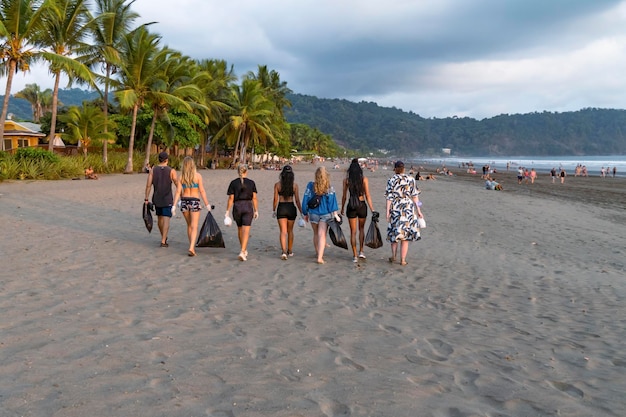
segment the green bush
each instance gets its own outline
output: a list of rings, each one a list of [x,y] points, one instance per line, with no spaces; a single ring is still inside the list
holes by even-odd
[[[25,160],[42,161],[47,161],[55,163],[60,161],[60,157],[52,152],[41,148],[25,147],[23,148],[18,148],[15,154],[15,158],[19,161]]]

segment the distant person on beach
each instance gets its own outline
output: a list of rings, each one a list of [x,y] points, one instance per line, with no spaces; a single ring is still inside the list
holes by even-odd
[[[550,172],[551,177],[552,181],[552,183],[555,183],[557,176],[557,172],[555,167],[553,167]]]
[[[559,177],[560,175],[560,180],[561,184],[564,184],[565,179],[566,175],[566,172],[564,168],[560,168],[560,172]]]
[[[177,182],[177,187],[173,205],[175,208],[179,199],[181,204],[180,206],[181,212],[186,220],[189,243],[188,256],[195,256],[195,245],[198,233],[198,226],[200,218],[200,212],[202,208],[200,200],[201,197],[205,207],[210,211],[210,206],[204,189],[202,177],[197,171],[195,162],[191,156],[186,156],[183,161],[181,175]]]
[[[89,167],[85,169],[85,179],[91,179],[96,180],[98,179],[98,175],[97,174],[96,175],[92,166],[89,166]]]
[[[148,202],[151,188],[155,188],[152,195],[152,201],[155,207],[158,222],[157,222],[161,236],[161,247],[168,247],[167,240],[170,222],[170,218],[174,215],[172,184],[176,184],[177,180],[176,171],[168,166],[169,155],[165,152],[161,152],[158,156],[159,163],[150,170],[147,180],[145,192],[145,202]]]
[[[616,166],[614,166],[612,171],[612,175],[614,179],[616,176],[617,170]]]
[[[364,177],[363,172],[355,157],[352,161],[347,171],[347,175],[343,182],[343,189],[341,207],[341,213],[343,216],[346,203],[346,199],[349,191],[349,198],[346,212],[349,222],[351,237],[350,236],[353,255],[353,262],[358,262],[358,258],[366,259],[366,257],[363,251],[365,235],[365,224],[368,212],[367,208],[374,212],[373,206],[369,189],[369,185],[368,178]],[[359,248],[358,257],[357,256],[357,230],[358,228]]]
[[[327,224],[334,216],[339,222],[338,207],[335,191],[330,183],[330,177],[324,166],[316,168],[314,181],[309,182],[304,193],[301,206],[305,221],[310,222],[313,230],[313,241],[317,256],[317,263],[321,264],[325,263],[323,257],[326,244]],[[310,200],[314,201],[309,205]]]
[[[302,209],[299,198],[299,191],[298,186],[294,181],[294,174],[291,165],[285,165],[279,175],[279,181],[274,184],[273,211],[278,223],[280,232],[280,243],[282,252],[281,257],[282,260],[287,260],[289,256],[293,256],[293,243],[294,239],[293,228],[298,212],[302,213]]]
[[[535,169],[533,167],[530,172],[530,176],[531,184],[534,184],[535,180],[537,176],[537,173]]]
[[[390,262],[395,262],[397,254],[398,244],[400,244],[400,255],[401,265],[407,265],[406,258],[410,241],[416,241],[421,239],[420,231],[418,223],[418,219],[423,217],[419,204],[419,192],[414,179],[404,173],[404,163],[401,161],[396,161],[394,165],[394,175],[388,180],[385,192],[386,206],[386,218],[388,223],[387,232],[387,240],[391,242],[391,249],[392,255],[389,259]]]
[[[518,184],[522,184],[522,183],[524,176],[524,169],[520,166],[519,168],[518,166],[517,174]]]
[[[238,170],[239,178],[233,180],[229,185],[227,192],[229,197],[226,210],[226,217],[228,217],[232,207],[232,216],[238,227],[238,238],[241,246],[238,258],[241,261],[246,261],[248,254],[247,248],[249,239],[250,228],[253,220],[258,218],[258,209],[257,190],[255,182],[247,178],[248,167],[244,164],[238,164]]]

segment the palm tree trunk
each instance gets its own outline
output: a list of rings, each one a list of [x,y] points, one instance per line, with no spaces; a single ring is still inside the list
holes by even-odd
[[[139,103],[136,103],[133,108],[133,112],[131,125],[131,129],[129,141],[128,158],[124,173],[129,174],[133,173],[133,154],[134,142],[136,126],[136,121],[139,107]]]
[[[4,139],[5,123],[7,115],[8,109],[9,100],[11,89],[13,77],[15,73],[16,63],[15,61],[11,60],[9,64],[9,69],[7,73],[7,80],[4,98],[2,110],[0,117],[0,150],[5,151],[4,143]]]
[[[55,131],[56,123],[58,108],[58,94],[60,78],[60,71],[56,71],[55,75],[55,79],[53,92],[52,103],[52,109],[51,118],[49,139],[48,150],[53,152],[54,145]]]
[[[104,125],[104,129],[105,139],[103,140],[102,159],[104,165],[106,166],[108,163],[108,139],[106,139],[108,130],[108,100],[109,82],[111,70],[111,65],[107,63],[106,68],[105,88],[103,100]]]
[[[156,122],[157,117],[157,113],[155,110],[152,120],[146,148],[145,157],[143,167],[147,166],[149,162],[152,143]]]

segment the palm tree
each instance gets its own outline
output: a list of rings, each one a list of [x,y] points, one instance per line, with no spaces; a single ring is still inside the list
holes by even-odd
[[[42,55],[49,63],[49,69],[54,77],[54,84],[52,100],[52,112],[49,139],[49,150],[53,150],[53,140],[55,136],[55,131],[58,106],[58,93],[61,74],[65,73],[69,78],[71,84],[75,80],[95,86],[94,78],[87,67],[72,57],[82,43],[83,39],[89,35],[89,26],[93,20],[87,6],[87,0],[48,0],[42,14],[43,26],[38,37],[38,43],[47,50],[42,51]]]
[[[172,107],[181,107],[189,111],[194,107],[204,107],[199,103],[203,94],[196,84],[191,82],[191,69],[194,64],[188,57],[184,57],[178,52],[165,47],[155,56],[155,68],[158,72],[155,76],[158,80],[154,83],[155,88],[148,90],[146,96],[146,100],[150,105],[153,111],[153,116],[148,137],[144,166],[148,164],[157,118],[162,117],[167,121],[168,110]]]
[[[84,101],[82,107],[74,106],[70,107],[67,113],[59,117],[61,121],[65,122],[66,130],[62,137],[72,142],[77,142],[81,144],[85,158],[86,158],[88,148],[93,140],[102,140],[106,142],[114,136],[113,134],[105,131],[104,128],[107,122],[104,117],[103,111],[99,108]]]
[[[33,119],[32,119],[35,123],[39,123],[40,118],[43,114],[43,109],[41,101],[41,91],[39,85],[35,83],[27,84],[24,89],[18,92],[13,96],[16,98],[21,98],[26,100],[30,103],[33,115]]]
[[[264,95],[263,87],[258,81],[250,79],[244,79],[241,86],[234,86],[230,98],[230,106],[232,110],[229,116],[229,122],[214,136],[214,142],[221,137],[225,137],[228,144],[236,143],[234,151],[239,153],[239,160],[245,164],[247,160],[247,151],[249,147],[269,141],[273,144],[277,142],[273,135],[271,122],[275,104]]]
[[[130,8],[136,0],[95,0],[95,23],[92,27],[92,44],[86,44],[80,52],[83,60],[94,71],[98,66],[104,73],[103,80],[104,90],[102,94],[104,118],[108,121],[108,105],[110,82],[111,78],[117,71],[121,63],[119,48],[123,38],[130,32],[132,24],[140,16]],[[102,156],[104,165],[108,164],[108,144],[105,140],[103,144],[103,152]],[[105,123],[105,133],[109,128]]]
[[[115,84],[118,88],[115,93],[122,108],[132,110],[131,128],[129,141],[128,158],[125,173],[133,173],[133,151],[138,110],[142,107],[149,92],[157,88],[159,82],[155,60],[160,51],[159,45],[161,37],[148,31],[146,27],[142,26],[123,37],[120,47],[120,56],[122,64],[120,68],[120,80],[115,80]]]
[[[34,39],[39,30],[41,24],[40,15],[40,7],[41,1],[35,0],[0,0],[0,38],[3,42],[0,46],[0,76],[7,76],[7,80],[2,109],[0,116],[0,150],[4,150],[4,130],[12,84],[14,74],[19,71],[28,72],[31,64],[37,58],[38,52],[34,47]]]

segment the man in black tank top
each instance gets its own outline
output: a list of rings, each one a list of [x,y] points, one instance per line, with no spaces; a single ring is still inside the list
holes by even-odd
[[[173,214],[173,198],[172,185],[176,184],[176,171],[168,166],[168,153],[162,152],[158,155],[159,164],[150,170],[146,186],[145,195],[145,200],[147,203],[152,186],[154,190],[152,197],[152,201],[155,207],[158,220],[158,225],[161,235],[161,247],[168,247],[167,238],[170,220]]]

